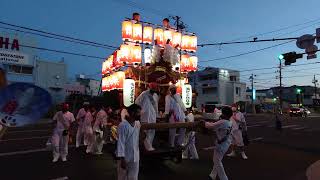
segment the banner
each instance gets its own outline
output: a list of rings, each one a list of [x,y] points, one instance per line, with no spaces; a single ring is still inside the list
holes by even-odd
[[[0,50],[0,63],[9,64],[21,64],[19,65],[29,64],[29,59],[28,55],[21,53],[17,52],[13,52]]]

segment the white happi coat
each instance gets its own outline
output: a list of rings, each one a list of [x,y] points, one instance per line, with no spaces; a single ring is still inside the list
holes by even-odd
[[[143,91],[137,98],[135,102],[135,103],[141,107],[141,122],[150,123],[156,123],[156,121],[158,110],[158,96],[155,92],[152,96],[149,89],[145,91]]]
[[[116,153],[117,157],[124,157],[127,163],[128,162],[139,162],[140,157],[139,154],[139,138],[140,128],[141,126],[139,121],[135,121],[134,126],[130,126],[132,125],[126,120],[120,123],[118,127],[118,136],[117,149]]]
[[[94,131],[101,130],[100,127],[101,126],[107,125],[107,117],[108,117],[106,112],[102,109],[97,113],[95,122],[93,128]]]
[[[165,99],[165,114],[172,114],[170,117],[170,122],[185,122],[185,113],[186,109],[183,103],[179,94],[175,94],[174,96],[170,95],[167,95]]]
[[[242,130],[246,130],[246,123],[245,118],[243,114],[244,113],[239,112],[235,112],[232,117],[231,119],[232,121],[232,144],[233,144],[240,147],[243,146],[244,146],[242,134]],[[245,129],[240,129],[240,124],[242,124],[242,128],[244,128]]]

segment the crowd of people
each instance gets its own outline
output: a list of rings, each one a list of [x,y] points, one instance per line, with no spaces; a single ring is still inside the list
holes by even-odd
[[[158,118],[166,119],[168,123],[187,122],[194,122],[194,116],[185,107],[179,94],[177,94],[177,87],[173,85],[169,86],[168,93],[165,98],[165,110],[162,117],[158,110],[158,103],[159,99],[158,92],[158,85],[155,83],[150,83],[149,88],[141,93],[136,99],[135,104],[121,110],[118,110],[117,137],[116,149],[115,154],[118,161],[118,180],[137,180],[139,172],[139,157],[140,129],[143,124],[156,123]],[[69,104],[63,104],[62,110],[56,113],[53,118],[57,123],[52,135],[53,157],[53,162],[57,162],[60,157],[62,161],[67,161],[69,135],[71,127],[77,127],[76,136],[76,148],[80,147],[82,144],[86,146],[86,153],[97,154],[102,154],[104,142],[108,139],[106,135],[110,134],[110,126],[115,123],[110,117],[113,113],[111,107],[97,106],[88,103],[84,103],[82,108],[78,112],[76,118],[69,110]],[[234,157],[239,151],[243,159],[248,159],[244,151],[244,141],[242,135],[242,131],[246,131],[246,125],[244,115],[237,110],[236,106],[222,108],[222,114],[219,121],[215,122],[200,122],[198,125],[215,131],[217,135],[214,151],[214,165],[209,177],[215,179],[217,175],[222,180],[228,179],[226,175],[222,163],[222,159],[231,146],[232,152],[227,156]],[[198,159],[199,158],[195,144],[196,131],[191,131],[187,133],[185,128],[179,128],[178,134],[176,139],[177,128],[169,128],[168,141],[169,148],[179,147],[183,147],[182,158]],[[154,144],[154,140],[157,135],[155,129],[150,129],[141,131],[146,135],[142,142],[146,151],[155,151],[157,147]]]

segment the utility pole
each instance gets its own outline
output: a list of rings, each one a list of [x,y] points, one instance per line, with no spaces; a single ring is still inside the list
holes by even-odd
[[[251,99],[252,109],[252,113],[255,114],[256,114],[255,106],[254,101],[254,76],[256,75],[252,74],[249,79],[251,80],[251,88],[252,94]]]
[[[283,103],[282,94],[282,77],[283,79],[282,74],[282,64],[280,59],[279,61],[279,78],[280,82],[279,93],[279,98],[280,112],[282,114]]]
[[[314,83],[314,99],[317,99],[317,86],[318,80],[316,79],[316,75],[314,75],[314,79],[313,79],[312,83]]]

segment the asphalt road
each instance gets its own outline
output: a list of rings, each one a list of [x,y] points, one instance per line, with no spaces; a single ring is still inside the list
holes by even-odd
[[[320,145],[319,141],[320,133],[320,117],[314,116],[307,118],[286,118],[283,122],[283,132],[275,131],[274,125],[275,125],[272,115],[258,115],[256,116],[248,116],[247,119],[251,143],[247,149],[248,160],[243,160],[238,157],[234,158],[225,157],[223,161],[227,174],[230,180],[295,180],[306,180],[305,171],[311,164],[320,159]],[[70,148],[68,162],[59,162],[55,164],[51,163],[52,157],[51,152],[45,149],[45,144],[51,133],[51,127],[45,123],[39,125],[21,128],[10,129],[0,141],[0,157],[1,179],[18,179],[47,180],[60,178],[61,179],[116,179],[116,169],[115,162],[109,152],[109,146],[105,144],[104,155],[99,156],[89,155],[84,153],[84,148],[77,150],[72,147]],[[200,160],[183,160],[181,164],[176,164],[171,161],[161,161],[157,158],[152,161],[142,161],[139,176],[139,180],[169,180],[173,179],[198,180],[206,179],[212,167],[212,146],[214,141],[214,137],[205,134],[197,133],[197,146],[200,157]]]

